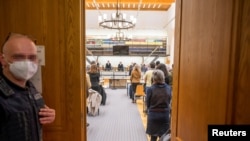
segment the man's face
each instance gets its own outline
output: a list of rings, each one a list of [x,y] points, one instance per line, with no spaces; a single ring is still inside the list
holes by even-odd
[[[8,69],[9,62],[10,63],[12,63],[16,61],[21,61],[28,60],[37,64],[38,63],[37,54],[37,49],[34,43],[28,38],[24,36],[22,37],[17,37],[13,36],[15,37],[10,37],[6,42],[3,49],[3,53],[1,56],[1,62],[4,68]]]

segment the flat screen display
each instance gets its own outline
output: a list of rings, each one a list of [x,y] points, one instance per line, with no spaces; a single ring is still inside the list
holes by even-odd
[[[113,46],[113,55],[129,55],[129,46],[125,45],[115,45],[117,46]]]

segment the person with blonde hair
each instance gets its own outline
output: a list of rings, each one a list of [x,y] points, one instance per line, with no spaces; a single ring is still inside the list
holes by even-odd
[[[141,75],[141,71],[140,66],[141,65],[135,64],[135,66],[134,66],[130,76],[130,79],[132,87],[132,94],[130,96],[131,100],[132,98],[132,103],[136,103],[136,101],[134,99],[134,93],[135,95],[137,85],[140,84]]]
[[[155,69],[155,64],[156,63],[152,62],[148,65],[151,66],[149,68],[144,75],[145,87],[145,93],[150,86],[151,88],[152,82],[152,74]]]

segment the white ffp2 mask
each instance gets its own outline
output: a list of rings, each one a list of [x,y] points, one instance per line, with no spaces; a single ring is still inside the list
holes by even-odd
[[[38,68],[37,64],[27,60],[23,61],[16,61],[12,63],[8,64],[11,66],[9,68],[12,74],[18,79],[28,80],[37,72],[37,68]]]

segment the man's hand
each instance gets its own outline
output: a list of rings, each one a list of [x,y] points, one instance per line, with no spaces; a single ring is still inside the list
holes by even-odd
[[[40,118],[39,119],[41,124],[47,124],[52,123],[55,119],[55,110],[54,109],[50,109],[49,107],[45,105],[45,108],[41,108],[39,112],[39,116]]]

